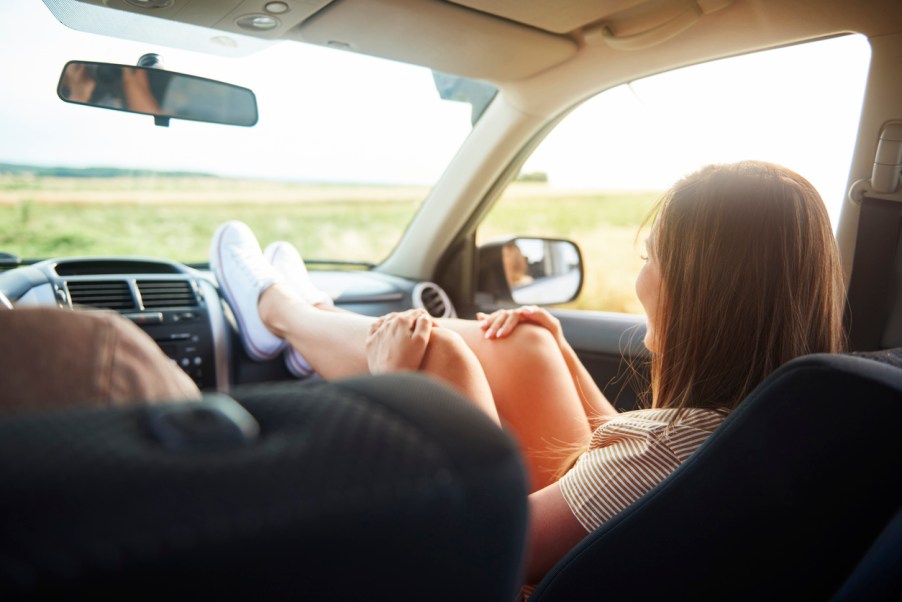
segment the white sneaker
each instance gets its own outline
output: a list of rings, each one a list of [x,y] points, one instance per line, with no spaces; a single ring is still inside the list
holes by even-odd
[[[285,350],[283,355],[286,368],[295,378],[303,379],[313,375],[315,371],[299,352],[289,345]]]
[[[285,348],[286,343],[267,329],[261,320],[258,309],[259,296],[275,282],[284,282],[285,278],[265,260],[255,236],[247,225],[239,221],[230,221],[220,226],[213,237],[210,254],[210,267],[238,322],[242,343],[247,353],[252,359],[260,361],[272,359]]]
[[[310,277],[302,258],[294,245],[284,241],[278,241],[268,245],[264,251],[264,256],[286,279],[285,284],[290,287],[306,301],[312,304],[335,306],[330,296],[316,287]],[[314,370],[302,355],[290,345],[285,351],[284,358],[287,370],[295,377],[301,379],[312,375]]]
[[[266,260],[282,274],[286,280],[285,284],[289,286],[309,303],[316,305],[323,305],[334,306],[334,302],[328,294],[317,287],[311,279],[304,262],[295,246],[285,241],[276,241],[267,246],[263,253]]]

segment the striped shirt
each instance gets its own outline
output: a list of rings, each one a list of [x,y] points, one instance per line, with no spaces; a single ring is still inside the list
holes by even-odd
[[[605,422],[593,433],[587,452],[582,455],[574,466],[560,481],[560,489],[574,516],[589,531],[594,530],[640,498],[670,474],[698,448],[724,420],[724,413],[706,409],[692,408],[671,424],[677,409],[652,409],[627,412]]]

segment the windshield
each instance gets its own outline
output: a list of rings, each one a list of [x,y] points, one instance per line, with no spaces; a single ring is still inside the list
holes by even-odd
[[[468,103],[442,99],[436,89],[448,86],[447,78],[422,68],[294,42],[279,42],[241,58],[229,58],[116,39],[72,30],[59,23],[40,0],[4,3],[0,25],[0,43],[5,55],[3,108],[0,123],[0,252],[31,258],[89,255],[153,256],[191,263],[207,261],[209,239],[218,224],[231,218],[246,221],[263,240],[291,240],[311,261],[374,263],[387,257],[429,190],[470,131],[473,114]],[[146,53],[159,53],[164,69],[219,80],[255,91],[260,121],[251,128],[172,120],[169,127],[155,127],[153,117],[65,103],[56,94],[60,73],[69,60],[97,61],[133,65]]]

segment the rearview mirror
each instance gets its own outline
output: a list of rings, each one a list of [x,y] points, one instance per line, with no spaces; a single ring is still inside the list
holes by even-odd
[[[581,253],[575,243],[566,240],[519,237],[481,245],[478,250],[479,267],[477,293],[477,302],[486,305],[510,303],[521,305],[548,305],[566,303],[576,298],[582,288],[583,276]]]
[[[155,116],[156,125],[167,126],[170,118],[243,126],[254,126],[258,117],[255,95],[251,90],[222,82],[164,70],[154,67],[140,67],[93,62],[71,61],[64,67],[58,86],[58,96],[65,102]]]

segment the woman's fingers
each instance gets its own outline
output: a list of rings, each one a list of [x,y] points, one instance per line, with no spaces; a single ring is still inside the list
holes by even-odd
[[[493,337],[499,326],[501,320],[503,320],[503,310],[499,310],[485,317],[483,325],[483,329],[485,332],[485,338],[489,339]]]
[[[517,310],[511,310],[505,315],[498,328],[495,334],[495,338],[502,338],[511,334],[521,320],[522,313]]]
[[[379,317],[378,317],[371,327],[370,330],[370,335],[376,332],[384,326],[394,321],[400,314],[396,312],[392,312]]]
[[[562,331],[560,321],[554,316],[546,310],[542,308],[534,306],[523,307],[523,317],[525,321],[541,326],[549,331],[559,340],[562,336]]]
[[[408,329],[412,336],[416,335],[418,328],[422,333],[422,329],[428,327],[427,334],[433,326],[437,326],[437,324],[425,309],[413,309],[402,313],[398,317],[399,322],[403,324]]]
[[[372,335],[378,331],[383,325],[385,321],[384,318],[380,317],[370,326],[369,334]]]
[[[387,315],[376,320],[371,327],[366,346],[368,367],[373,374],[419,369],[428,345],[432,327],[437,326],[427,312],[420,309]]]
[[[419,321],[424,320],[428,322],[430,328],[439,326],[424,309],[412,309],[404,312],[393,312],[377,318],[370,328],[370,335],[371,337],[384,328],[387,332],[398,333],[406,331],[412,335]]]
[[[483,318],[481,327],[485,332],[485,339],[496,338],[500,338],[509,334],[513,331],[520,319],[517,310],[499,310],[489,315],[482,314]]]
[[[480,326],[485,333],[485,339],[502,338],[509,336],[520,323],[526,322],[541,326],[552,332],[556,337],[560,332],[560,324],[558,320],[543,308],[533,305],[507,310],[498,310],[490,314],[477,313],[477,317],[480,321]]]
[[[428,342],[429,337],[433,326],[433,322],[430,316],[424,312],[416,317],[413,328],[412,337],[421,341],[422,342]]]

